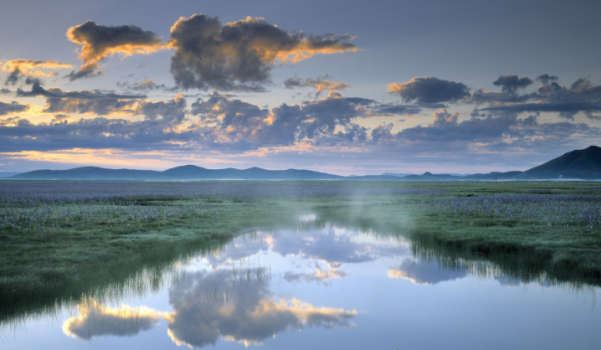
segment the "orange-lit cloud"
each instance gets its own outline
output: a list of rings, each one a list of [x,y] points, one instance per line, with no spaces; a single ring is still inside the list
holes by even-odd
[[[173,308],[173,312],[160,312],[144,307],[133,307],[125,305],[115,308],[107,307],[93,300],[87,300],[78,306],[79,315],[68,319],[63,324],[62,329],[66,335],[86,341],[98,336],[132,336],[152,328],[162,319],[166,321],[168,326],[167,334],[175,344],[198,348],[216,343],[219,339],[238,342],[247,346],[253,344],[257,345],[281,332],[288,330],[300,330],[310,327],[318,327],[331,328],[352,326],[351,320],[357,315],[357,311],[324,307],[317,307],[294,298],[287,300],[274,298],[269,290],[267,280],[249,280],[244,283],[235,283],[230,271],[221,271],[209,273],[192,273],[170,288],[169,303]],[[211,296],[206,295],[207,290],[211,290]]]
[[[2,71],[6,72],[10,72],[16,70],[20,70],[23,75],[35,76],[40,77],[45,77],[57,75],[54,72],[50,73],[43,72],[42,70],[48,70],[65,69],[72,68],[72,65],[54,60],[46,61],[36,60],[16,59],[7,61],[2,64]]]
[[[62,63],[55,60],[47,61],[19,59],[5,61],[1,66],[2,71],[9,73],[4,85],[8,85],[10,84],[15,85],[18,80],[21,76],[30,76],[38,78],[44,78],[56,76],[57,72],[54,70],[72,68],[71,64]],[[53,70],[55,71],[48,72],[48,70]]]
[[[125,305],[115,308],[107,307],[91,298],[78,305],[78,309],[79,315],[68,319],[63,323],[62,328],[64,334],[70,337],[88,341],[95,337],[108,335],[119,336],[132,336],[137,334],[141,331],[149,330],[158,324],[159,320],[163,318],[164,314],[145,307],[139,307],[135,308]]]
[[[131,25],[113,26],[107,26],[99,25],[92,21],[88,21],[82,24],[69,28],[66,34],[68,39],[72,42],[81,46],[80,57],[84,63],[78,72],[72,72],[71,77],[72,80],[92,75],[98,74],[98,62],[105,60],[108,56],[119,55],[126,57],[135,54],[149,54],[164,49],[169,48],[169,43],[163,43],[160,38],[155,33],[143,30],[139,27]]]
[[[171,45],[177,50],[172,60],[171,70],[177,84],[184,88],[194,88],[204,89],[215,88],[226,91],[238,90],[255,91],[265,91],[264,84],[269,82],[271,69],[278,63],[289,63],[294,64],[318,54],[331,54],[357,50],[356,46],[349,43],[354,37],[347,35],[310,36],[303,33],[289,33],[267,22],[262,18],[247,17],[243,20],[228,23],[224,25],[216,18],[200,14],[186,18],[182,17],[171,27]]]

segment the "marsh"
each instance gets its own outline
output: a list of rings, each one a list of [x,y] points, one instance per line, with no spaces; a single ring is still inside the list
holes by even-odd
[[[188,182],[184,183],[116,182],[2,182],[2,335],[0,342],[9,349],[36,349],[49,342],[63,348],[173,348],[178,346],[232,348],[261,345],[266,348],[464,348],[465,344],[487,344],[487,348],[591,348],[601,340],[598,330],[601,314],[595,304],[601,282],[598,277],[599,229],[597,224],[600,194],[593,183],[567,184],[432,183],[414,184],[384,183]]]

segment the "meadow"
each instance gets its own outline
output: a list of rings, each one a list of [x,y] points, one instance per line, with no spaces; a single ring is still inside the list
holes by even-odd
[[[407,237],[412,241],[415,254],[455,262],[489,260],[521,279],[532,279],[543,274],[558,281],[597,285],[601,285],[601,185],[591,182],[311,182],[226,182],[34,181],[0,181],[0,322],[47,309],[63,302],[81,299],[93,291],[127,280],[144,270],[157,277],[177,261],[202,251],[209,252],[219,248],[236,236],[258,229],[274,229],[296,226],[300,214],[313,213],[332,222],[366,231]]]

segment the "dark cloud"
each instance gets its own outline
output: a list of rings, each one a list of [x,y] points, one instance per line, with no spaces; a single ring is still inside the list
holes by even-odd
[[[137,26],[132,25],[110,26],[99,25],[92,21],[88,21],[84,23],[70,28],[67,32],[67,37],[74,43],[82,46],[81,51],[81,58],[84,64],[81,66],[80,70],[71,72],[67,77],[71,80],[96,76],[104,73],[97,70],[99,67],[98,63],[113,55],[118,54],[124,56],[129,56],[135,54],[148,54],[168,47],[168,44],[162,43],[161,38],[152,32],[144,30]]]
[[[71,119],[71,117],[65,114],[57,114],[53,117],[52,122],[53,123],[57,123],[65,121],[69,119]]]
[[[439,79],[435,77],[417,77],[409,81],[401,84],[397,83],[389,84],[388,92],[398,94],[407,102],[414,101],[426,104],[446,102],[453,102],[469,96],[469,88],[465,85],[461,83]]]
[[[532,84],[532,81],[527,77],[523,77],[519,78],[517,75],[511,74],[501,75],[497,80],[493,82],[493,85],[501,87],[503,92],[511,93],[515,93],[519,89],[524,88]]]
[[[59,69],[72,68],[71,64],[62,63],[55,60],[46,61],[38,60],[17,59],[13,60],[10,60],[1,65],[4,72],[10,72],[5,82],[5,85],[15,85],[22,76],[29,76],[39,78],[53,77],[57,75],[56,70]],[[48,72],[47,70],[53,70],[52,72]]]
[[[11,113],[22,112],[28,109],[28,105],[22,105],[16,102],[6,103],[0,102],[0,115],[5,115]]]
[[[374,109],[374,113],[376,114],[388,116],[389,115],[403,115],[416,114],[420,112],[422,108],[412,105],[403,105],[387,104],[383,104],[378,108]]]
[[[8,89],[4,88],[0,89],[0,94],[6,94],[4,95],[11,94],[12,94],[12,91]]]
[[[94,113],[100,115],[106,115],[115,112],[130,111],[135,107],[136,101],[147,97],[144,95],[126,95],[96,91],[64,91],[58,88],[44,89],[37,79],[28,78],[28,82],[32,85],[31,91],[25,91],[20,88],[16,92],[18,97],[30,97],[41,96],[46,97],[46,106],[43,112],[52,113]]]
[[[521,96],[516,95],[516,97],[524,98],[523,102],[530,99],[539,101],[535,103],[509,104],[484,108],[483,110],[500,112],[504,111],[517,113],[528,112],[557,112],[562,117],[568,119],[573,119],[575,114],[579,112],[592,112],[596,112],[601,110],[601,86],[595,85],[587,79],[581,78],[574,82],[569,88],[560,85],[554,81],[553,77],[544,77],[546,82],[539,86],[538,91],[532,94]]]
[[[330,81],[331,77],[328,75],[323,76],[319,76],[316,78],[310,78],[303,80],[299,78],[290,78],[284,81],[285,88],[291,89],[299,87],[310,87],[316,89],[315,96],[318,99],[322,92],[326,91],[333,92],[342,91],[347,89],[350,87],[348,84],[341,82],[334,82]]]
[[[601,130],[582,123],[559,122],[538,123],[535,115],[522,119],[518,118],[516,113],[503,112],[498,114],[484,114],[480,111],[469,119],[460,121],[458,113],[451,113],[443,110],[435,114],[433,122],[427,125],[403,129],[397,133],[392,132],[392,124],[385,124],[372,129],[370,137],[373,144],[367,143],[373,151],[378,150],[382,152],[403,152],[412,154],[416,156],[420,154],[476,154],[480,151],[497,153],[502,152],[521,152],[525,149],[536,150],[547,152],[551,148],[557,149],[571,142],[575,139],[593,139],[597,137]]]
[[[305,87],[304,81],[300,78],[296,77],[291,77],[293,78],[289,78],[284,81],[284,86],[288,89],[292,89],[300,87]]]
[[[285,104],[268,110],[252,104],[235,99],[230,99],[225,96],[214,92],[208,100],[200,99],[192,105],[192,114],[199,116],[204,123],[214,123],[215,127],[206,131],[204,139],[215,147],[235,147],[239,150],[244,149],[254,149],[266,146],[291,145],[304,138],[313,139],[332,135],[337,127],[349,127],[350,135],[358,135],[356,126],[351,126],[351,120],[360,117],[369,117],[368,112],[377,105],[375,101],[361,98],[346,98],[337,93],[332,93],[324,99],[308,101],[300,105],[289,105]],[[215,129],[220,130],[217,135]]]
[[[518,104],[503,106],[495,106],[483,108],[482,110],[489,111],[506,111],[519,113],[524,112],[549,112],[568,113],[582,111],[590,111],[594,112],[601,111],[601,103],[579,102],[555,102],[553,103],[532,103]]]
[[[123,89],[130,91],[141,91],[145,92],[156,91],[156,90],[172,92],[178,89],[175,87],[168,87],[164,84],[156,84],[152,79],[147,79],[140,83],[121,82],[121,81],[117,82],[117,86]]]
[[[10,72],[5,81],[5,85],[16,85],[19,79],[22,74],[20,70],[17,68]]]
[[[573,83],[569,88],[560,85],[555,82],[551,82],[540,86],[536,98],[546,102],[584,102],[601,103],[601,86],[594,85],[591,81],[585,78],[580,78]]]
[[[279,62],[295,63],[317,54],[326,54],[355,51],[356,47],[348,42],[352,38],[347,35],[308,36],[303,33],[289,33],[267,22],[261,18],[249,18],[224,25],[217,18],[200,14],[185,18],[180,18],[171,29],[171,45],[177,50],[171,61],[171,71],[177,85],[186,89],[195,88],[204,90],[214,88],[225,91],[265,91],[265,84],[269,83],[272,68]]]
[[[178,97],[173,100],[156,102],[140,101],[136,107],[131,113],[144,115],[144,119],[140,121],[130,121],[123,119],[110,119],[99,117],[71,122],[58,114],[51,123],[34,124],[25,119],[12,120],[12,127],[0,127],[0,152],[31,150],[43,151],[64,149],[83,148],[100,149],[104,148],[127,149],[185,149],[189,143],[195,142],[200,135],[196,131],[185,128],[181,124],[185,116],[186,104],[184,98]],[[103,103],[102,100],[86,100],[93,102]]]
[[[540,81],[544,84],[549,84],[547,83],[553,82],[558,80],[558,77],[547,74],[543,74],[539,76],[538,76],[536,80]]]
[[[495,92],[487,91],[482,88],[480,88],[467,97],[464,101],[479,104],[497,104],[520,103],[525,102],[532,98],[532,94],[527,94],[521,95],[511,92],[504,91],[502,92]]]
[[[79,79],[96,77],[107,73],[105,72],[100,70],[96,70],[98,66],[90,66],[81,69],[72,71],[68,74],[65,77],[72,81]]]

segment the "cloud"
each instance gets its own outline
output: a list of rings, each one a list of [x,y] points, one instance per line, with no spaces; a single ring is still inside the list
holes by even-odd
[[[152,79],[147,79],[140,83],[121,82],[117,82],[117,86],[126,90],[131,91],[139,91],[148,92],[157,90],[168,91],[174,91],[177,89],[174,87],[168,87],[164,84],[156,84]]]
[[[442,268],[439,263],[419,260],[417,261],[406,257],[398,268],[393,268],[388,271],[389,278],[396,279],[405,279],[410,281],[414,284],[421,285],[432,285],[447,281],[464,278],[468,275],[467,271],[462,269],[455,269],[457,270]]]
[[[556,112],[563,113],[565,112],[590,111],[594,112],[601,111],[601,103],[579,102],[556,102],[552,103],[533,103],[517,104],[505,106],[494,106],[483,108],[484,111],[507,111],[519,113],[524,112]]]
[[[87,300],[78,306],[78,311],[79,315],[68,319],[63,323],[62,328],[64,334],[71,337],[87,341],[100,336],[134,336],[138,334],[142,331],[148,330],[158,325],[159,321],[164,315],[151,309],[144,307],[133,308],[129,306],[125,305],[118,308],[110,308],[103,305],[94,300]]]
[[[361,263],[375,260],[382,257],[397,256],[400,254],[408,254],[409,252],[406,247],[391,246],[383,242],[359,242],[355,239],[353,232],[347,231],[343,234],[333,228],[328,226],[323,229],[279,236],[273,240],[272,251],[284,256],[289,254],[301,256],[305,259],[309,259],[326,263],[331,267],[338,267],[345,263]],[[288,277],[294,279],[294,273]],[[299,278],[304,278],[304,275],[300,275]]]
[[[5,81],[5,85],[16,85],[22,73],[21,72],[19,69],[16,69],[12,70]]]
[[[316,78],[309,78],[303,81],[302,79],[298,78],[290,78],[285,81],[284,82],[285,87],[289,89],[300,87],[311,87],[316,89],[315,96],[317,98],[319,98],[320,94],[325,91],[333,92],[342,91],[351,87],[347,84],[342,82],[333,82],[328,80],[332,78],[327,75],[323,76],[319,76]]]
[[[46,98],[47,104],[43,111],[47,113],[92,113],[100,115],[106,115],[117,112],[126,112],[131,114],[136,105],[139,100],[146,98],[146,95],[127,95],[111,93],[106,93],[98,91],[64,91],[58,88],[44,89],[38,80],[30,81],[32,87],[30,91],[25,91],[19,88],[16,93],[18,97],[29,97],[42,96]]]
[[[270,284],[265,280],[253,280],[234,283],[230,271],[217,271],[210,273],[196,273],[189,276],[181,283],[171,288],[169,292],[169,301],[174,311],[168,317],[168,334],[176,344],[199,348],[213,344],[220,338],[241,343],[247,346],[253,344],[257,345],[281,332],[290,329],[302,330],[308,327],[319,327],[330,328],[351,326],[350,322],[358,312],[324,307],[316,307],[293,298],[288,301],[274,298],[268,288]],[[211,298],[206,290],[225,292],[227,288],[227,300]]]
[[[352,326],[351,320],[357,315],[357,311],[322,307],[317,307],[294,298],[287,300],[275,298],[269,289],[268,281],[254,279],[236,282],[230,271],[220,271],[189,273],[182,280],[169,288],[169,302],[173,309],[173,312],[160,312],[144,307],[133,308],[126,305],[116,308],[109,308],[91,299],[78,306],[79,315],[68,319],[63,324],[62,329],[66,335],[86,341],[99,336],[133,336],[156,326],[161,319],[167,320],[168,336],[178,345],[186,345],[192,348],[213,345],[220,339],[237,342],[247,345],[258,345],[279,333],[289,330],[301,330],[311,327],[335,328],[342,327],[347,328]]]
[[[52,123],[56,123],[65,121],[69,119],[71,119],[71,117],[67,115],[63,114],[57,114],[53,117],[52,122]]]
[[[21,119],[10,121],[11,127],[0,127],[0,152],[65,150],[77,148],[98,149],[106,148],[115,149],[185,149],[199,137],[196,131],[187,129],[182,124],[187,106],[184,99],[179,96],[172,100],[155,102],[145,101],[138,101],[126,111],[132,114],[140,114],[144,116],[144,120],[136,121],[131,121],[123,119],[110,119],[99,117],[88,119],[81,119],[75,122],[67,121],[66,117],[56,116],[51,123],[32,124],[28,119]],[[73,109],[81,109],[116,108],[121,106],[112,104],[113,100],[109,99],[108,105],[103,99],[75,100],[84,105]],[[67,103],[63,109],[71,110],[71,106]]]
[[[2,71],[9,73],[4,85],[15,85],[21,76],[30,76],[39,78],[43,78],[56,76],[56,72],[45,72],[45,70],[52,70],[72,68],[71,64],[62,63],[55,60],[46,61],[36,60],[17,59],[13,60],[10,60],[2,64]]]
[[[334,35],[314,36],[301,33],[290,33],[268,23],[262,18],[248,18],[223,25],[218,18],[198,14],[187,18],[182,17],[171,27],[171,45],[177,50],[171,61],[171,71],[177,85],[186,89],[195,88],[203,90],[214,88],[224,91],[265,91],[265,84],[269,83],[271,71],[277,63],[289,63],[294,64],[318,54],[331,54],[357,50],[356,46],[348,42],[353,38],[348,35]]]
[[[95,70],[99,67],[96,65],[90,65],[92,66],[87,66],[80,68],[80,70],[70,72],[70,73],[65,76],[67,78],[72,81],[79,79],[96,77],[107,73],[99,70]]]
[[[199,116],[203,124],[209,124],[213,126],[204,133],[203,139],[213,147],[233,147],[237,150],[254,149],[267,146],[286,145],[291,145],[304,138],[313,139],[323,136],[329,136],[333,135],[337,127],[349,127],[347,137],[361,137],[355,127],[351,126],[351,120],[361,117],[369,117],[369,110],[372,105],[377,105],[374,100],[359,98],[346,98],[337,93],[331,93],[325,98],[306,102],[301,105],[291,105],[283,104],[270,110],[263,109],[258,106],[214,92],[208,100],[200,99],[193,103],[191,114]]]
[[[493,82],[493,85],[501,87],[503,92],[511,93],[515,93],[519,89],[525,88],[533,83],[529,78],[525,77],[520,78],[516,75],[512,74],[508,74],[506,75],[501,75],[497,80]]]
[[[291,283],[304,281],[309,283],[314,282],[318,284],[322,284],[327,285],[330,280],[344,278],[348,276],[348,273],[344,271],[335,269],[323,270],[318,267],[315,273],[294,273],[289,271],[285,273],[284,278],[287,281]]]
[[[69,28],[66,35],[71,42],[82,46],[80,56],[84,64],[80,68],[80,70],[71,72],[67,77],[71,80],[87,77],[96,76],[103,73],[97,70],[99,66],[98,63],[116,54],[125,57],[135,54],[149,54],[169,47],[169,43],[162,43],[160,37],[152,32],[144,30],[137,26],[132,25],[110,26],[99,25],[92,21],[88,21],[82,24]]]
[[[537,99],[547,102],[601,102],[601,86],[596,85],[586,78],[580,78],[573,83],[569,88],[560,85],[555,82],[551,82],[539,86]]]
[[[21,112],[26,111],[29,107],[26,105],[22,105],[18,103],[13,101],[14,102],[8,103],[0,102],[0,115],[5,115],[11,113]]]
[[[502,92],[495,92],[487,91],[482,88],[480,88],[467,97],[466,97],[465,101],[477,104],[505,104],[522,103],[527,101],[532,98],[532,94],[527,94],[521,95],[511,92],[504,91]]]
[[[405,105],[387,104],[383,104],[374,110],[374,114],[387,116],[394,115],[399,115],[416,114],[420,112],[422,108],[412,105]]]
[[[562,86],[555,82],[556,78],[553,76],[543,75],[540,80],[544,83],[538,87],[538,92],[522,96],[514,95],[517,97],[524,97],[520,102],[524,102],[527,100],[536,100],[536,103],[506,104],[499,106],[493,106],[482,109],[488,111],[521,113],[526,112],[554,112],[559,113],[559,116],[568,119],[574,119],[574,115],[579,112],[593,112],[601,110],[601,86],[593,84],[590,80],[583,78],[578,79],[569,87]]]
[[[459,120],[459,114],[442,110],[434,113],[434,119],[429,125],[406,128],[396,133],[392,133],[392,124],[383,125],[372,129],[370,137],[373,143],[371,147],[372,153],[377,150],[388,153],[393,152],[401,152],[410,153],[414,156],[425,155],[429,157],[433,155],[454,154],[467,159],[480,152],[489,153],[536,151],[548,152],[550,148],[557,148],[579,139],[595,139],[601,130],[582,123],[556,122],[539,123],[534,115],[521,119],[514,113],[503,112],[499,114],[478,114],[466,120]]]
[[[558,79],[558,77],[547,74],[543,74],[539,76],[538,76],[536,80],[540,81],[544,84],[547,84],[551,82],[559,80]]]
[[[388,85],[388,90],[390,93],[399,94],[404,101],[409,102],[414,100],[418,103],[422,103],[427,104],[431,103],[452,102],[463,99],[469,95],[469,88],[465,85],[461,83],[439,79],[435,77],[427,77],[417,77],[408,82],[402,83],[393,83]]]

